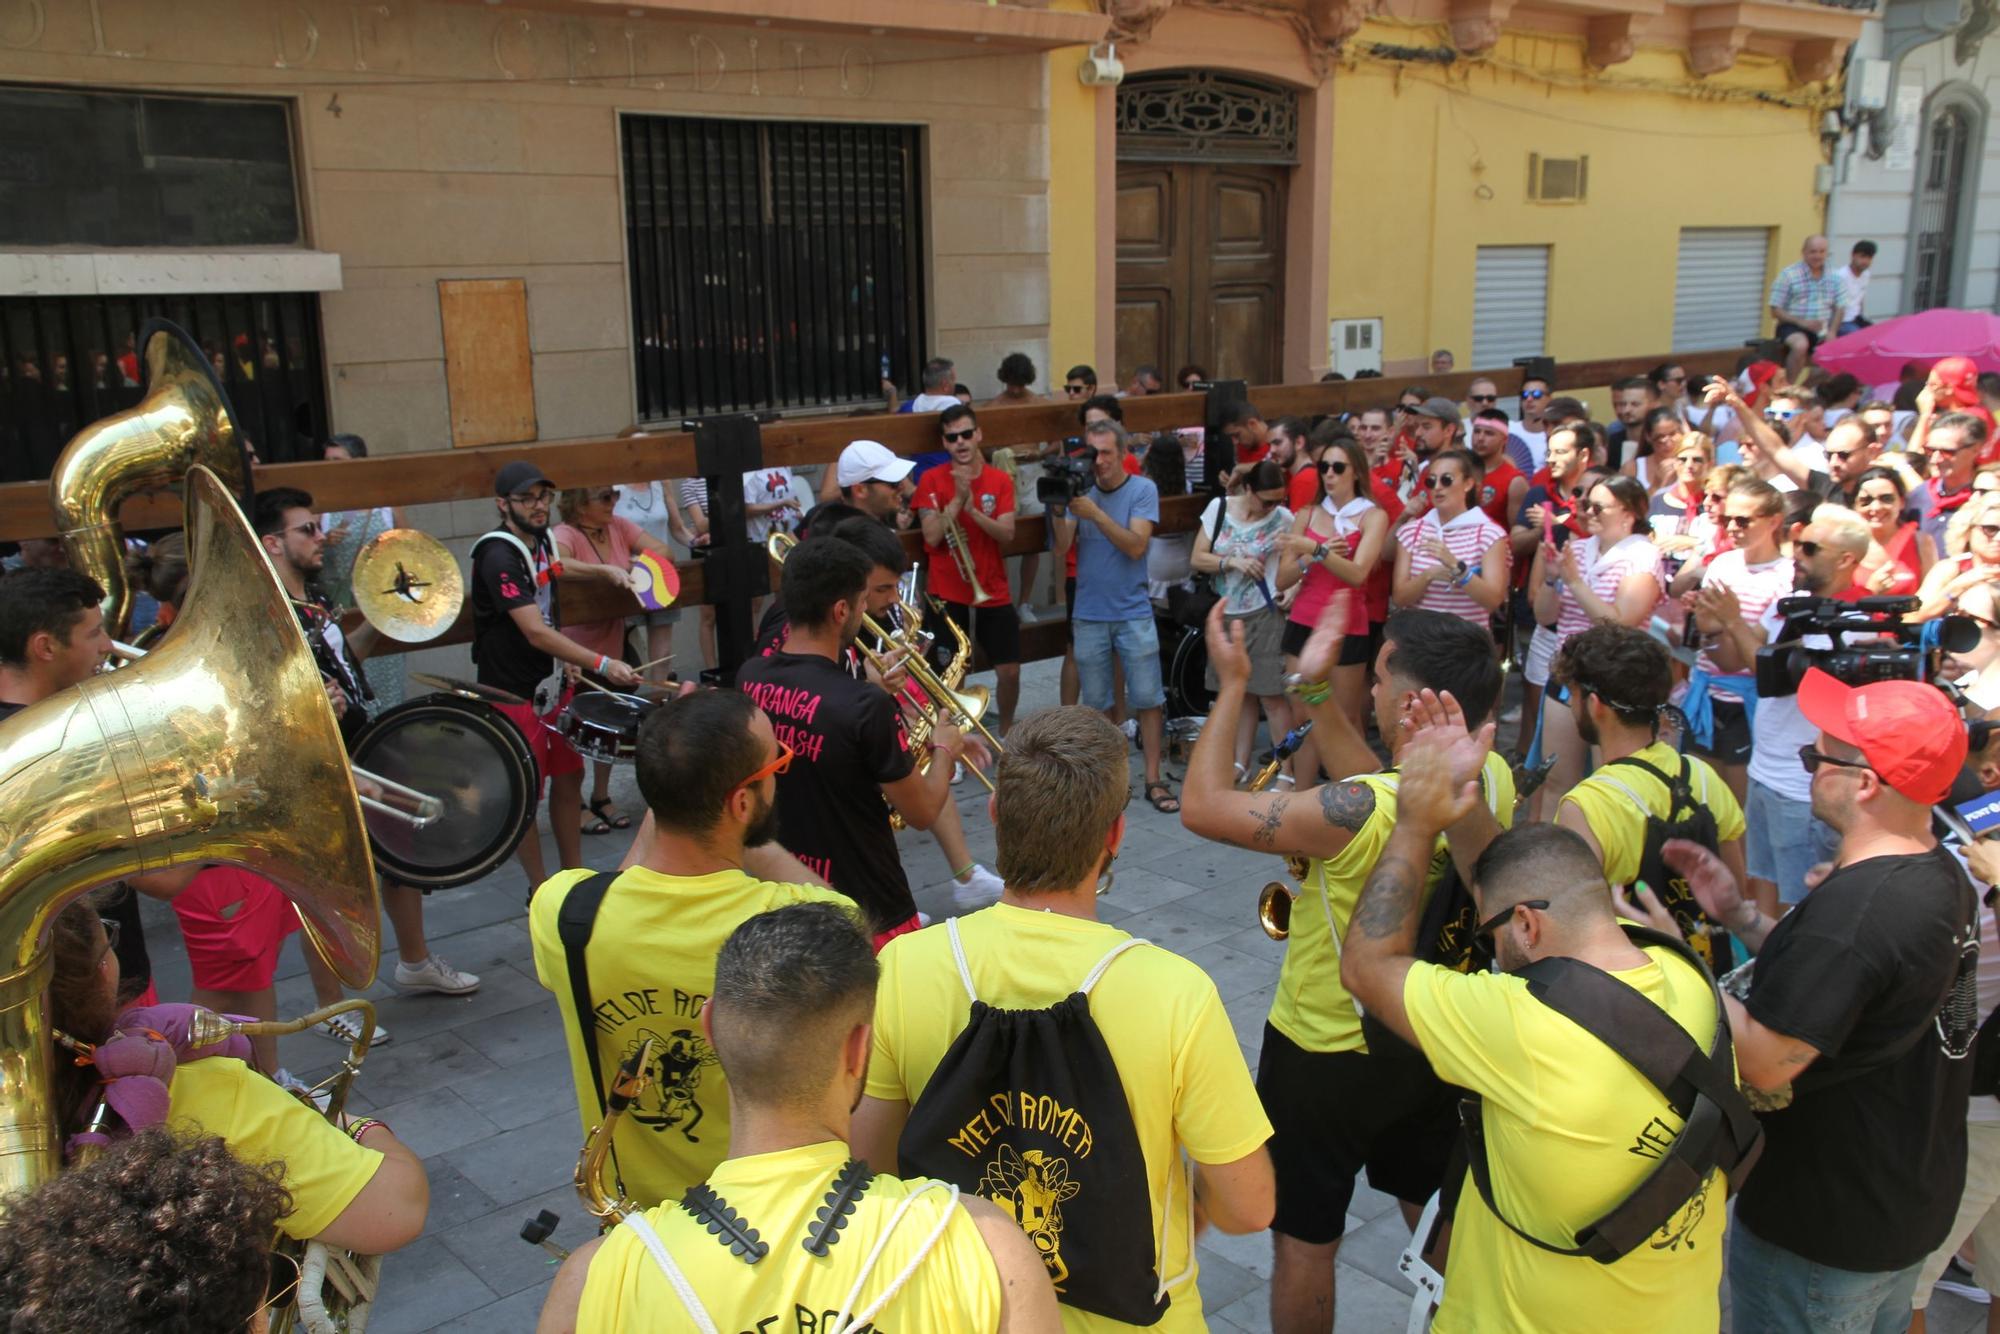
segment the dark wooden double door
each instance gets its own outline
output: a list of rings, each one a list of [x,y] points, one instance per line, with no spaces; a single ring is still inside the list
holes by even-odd
[[[1123,380],[1140,364],[1154,364],[1168,378],[1183,364],[1197,364],[1217,378],[1240,378],[1254,384],[1282,381],[1286,167],[1191,163],[1122,163],[1118,169],[1116,216],[1117,301],[1116,322],[1117,373]]]

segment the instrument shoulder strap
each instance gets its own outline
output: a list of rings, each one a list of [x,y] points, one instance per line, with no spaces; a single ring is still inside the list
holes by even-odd
[[[558,911],[557,926],[570,986],[575,1026],[582,1044],[601,1116],[606,1111],[606,1097],[600,1057],[590,1019],[593,1009],[590,994],[586,953],[603,900],[618,872],[598,872],[582,878],[570,887]]]
[[[1683,939],[1623,923],[1634,945],[1661,947],[1696,970],[1709,987],[1715,1006],[1715,1033],[1706,1051],[1662,1008],[1631,987],[1588,963],[1572,958],[1544,958],[1519,971],[1532,995],[1614,1051],[1658,1089],[1683,1121],[1682,1130],[1644,1179],[1617,1205],[1576,1233],[1576,1247],[1555,1246],[1523,1230],[1501,1212],[1494,1197],[1478,1096],[1470,1096],[1461,1104],[1470,1171],[1485,1207],[1513,1233],[1544,1251],[1609,1264],[1640,1247],[1704,1187],[1712,1171],[1720,1169],[1735,1190],[1761,1155],[1764,1131],[1737,1084],[1727,1010],[1713,976]]]

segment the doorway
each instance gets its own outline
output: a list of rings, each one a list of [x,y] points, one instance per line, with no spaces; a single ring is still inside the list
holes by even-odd
[[[1919,158],[1912,228],[1912,285],[1909,309],[1916,311],[1951,305],[1963,231],[1963,193],[1969,145],[1973,138],[1974,118],[1967,106],[1951,102],[1934,111],[1927,126],[1923,151]]]

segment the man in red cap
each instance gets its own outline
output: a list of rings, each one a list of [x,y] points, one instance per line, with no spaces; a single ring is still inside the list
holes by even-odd
[[[1728,1001],[1740,1075],[1758,1089],[1783,1090],[1784,1107],[1765,1116],[1766,1151],[1738,1198],[1729,1262],[1735,1328],[1765,1331],[1904,1329],[1918,1267],[1950,1229],[1965,1172],[1970,1040],[1978,1012],[1971,991],[1977,952],[1977,899],[1968,878],[1931,832],[1931,806],[1945,799],[1968,754],[1967,730],[1946,698],[1929,684],[1893,680],[1854,688],[1812,668],[1797,691],[1799,708],[1821,733],[1800,755],[1811,776],[1812,812],[1842,835],[1834,867],[1794,910],[1775,923],[1743,898],[1715,855],[1688,842],[1667,844],[1666,854],[1708,912],[1758,955],[1742,1002]]]

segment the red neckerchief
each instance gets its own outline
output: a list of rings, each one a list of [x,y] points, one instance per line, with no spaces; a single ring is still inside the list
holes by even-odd
[[[1947,512],[1961,507],[1970,499],[1974,492],[1970,484],[1956,492],[1944,495],[1933,490],[1931,482],[1926,482],[1925,489],[1929,492],[1934,503],[1927,516],[1934,519]]]

